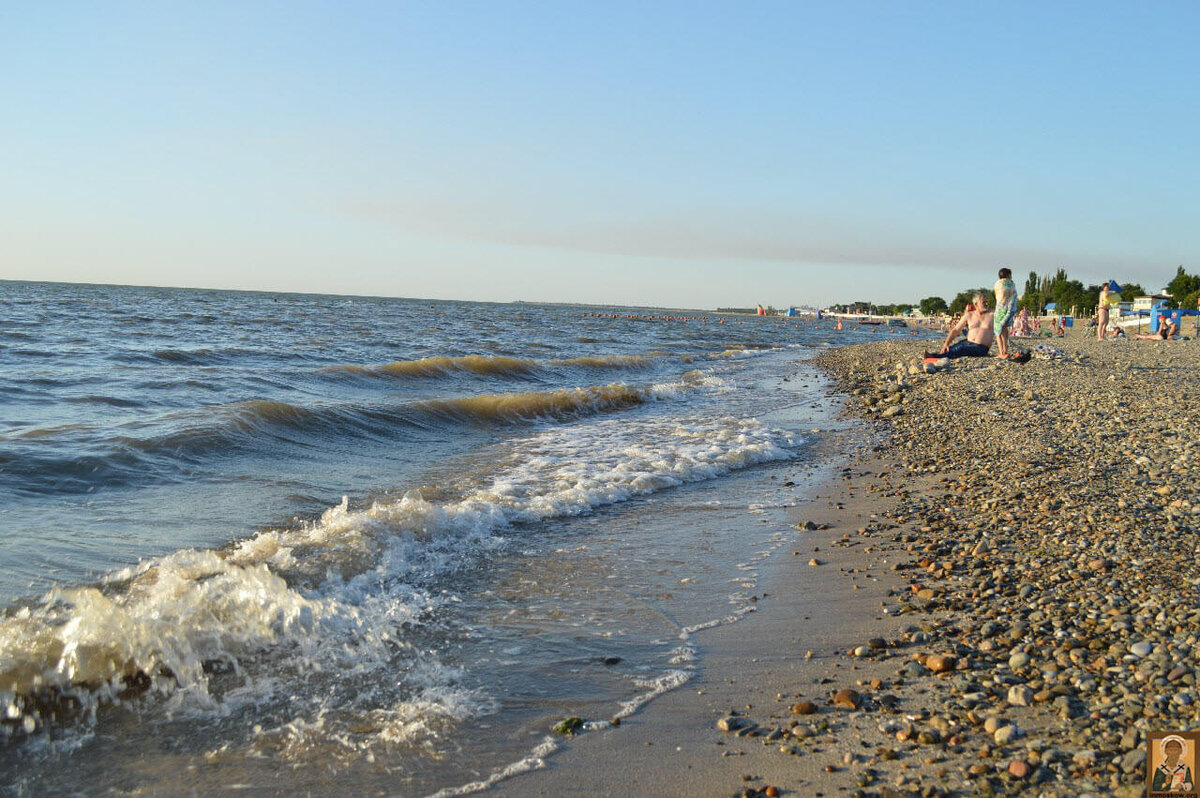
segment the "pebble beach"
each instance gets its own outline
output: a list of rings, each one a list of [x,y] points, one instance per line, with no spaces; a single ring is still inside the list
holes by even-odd
[[[875,730],[878,746],[834,763],[833,780],[859,794],[1142,794],[1146,730],[1195,728],[1200,720],[1196,679],[1200,640],[1200,569],[1197,565],[1200,455],[1200,351],[1193,342],[1105,341],[1078,336],[1043,343],[1056,350],[1022,365],[988,359],[959,359],[930,374],[919,368],[914,344],[873,344],[828,352],[819,362],[852,398],[848,409],[883,426],[883,455],[890,462],[873,487],[896,504],[859,533],[903,580],[884,601],[896,624],[892,634],[847,648],[846,657],[889,663],[884,676],[839,688],[827,702],[797,702],[791,709],[828,720],[815,727],[804,713],[780,725],[799,757],[808,741],[851,724],[859,736]]]
[[[1019,339],[1017,346],[1044,350],[1024,365],[990,358],[956,360],[934,369],[921,365],[922,341],[880,342],[829,350],[817,359],[865,430],[841,474],[794,511],[791,556],[767,585],[756,614],[731,640],[712,640],[713,670],[691,693],[671,696],[592,749],[511,784],[510,795],[560,792],[578,763],[592,772],[604,758],[621,757],[625,781],[608,776],[588,785],[595,795],[655,783],[654,794],[737,796],[1143,795],[1145,787],[1145,733],[1153,730],[1194,729],[1199,725],[1200,577],[1197,556],[1200,347],[1193,341],[1096,341],[1080,333],[1063,339]]]

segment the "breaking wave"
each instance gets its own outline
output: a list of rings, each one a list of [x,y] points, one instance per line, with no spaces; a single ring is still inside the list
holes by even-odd
[[[448,676],[441,691],[409,682],[398,660],[415,669],[421,658],[406,641],[410,630],[437,616],[444,580],[505,544],[506,531],[514,526],[574,515],[681,484],[709,479],[753,464],[794,457],[795,437],[756,421],[731,417],[677,417],[670,419],[595,419],[584,425],[548,428],[514,443],[483,483],[447,488],[445,500],[429,501],[418,490],[356,510],[346,500],[313,523],[262,532],[225,550],[184,550],[111,575],[98,586],[53,590],[37,602],[7,612],[0,622],[0,729],[19,736],[35,732],[50,720],[92,720],[100,707],[147,691],[167,698],[177,710],[212,712],[232,700],[253,700],[256,668],[287,674],[296,684],[287,691],[301,714],[320,716],[335,685],[350,675],[387,671],[401,673],[396,702],[453,695],[441,710],[422,713],[430,719],[490,711],[490,698],[455,691]],[[237,689],[216,686],[222,678],[235,680]],[[437,663],[423,663],[424,675],[438,671]],[[396,717],[411,723],[411,713],[397,709]]]

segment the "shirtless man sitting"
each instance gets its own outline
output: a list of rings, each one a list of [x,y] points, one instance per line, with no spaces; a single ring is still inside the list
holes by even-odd
[[[984,357],[988,355],[994,339],[993,320],[993,313],[985,307],[983,293],[976,293],[957,323],[952,326],[940,351],[932,353],[926,352],[925,357],[949,358],[968,357]],[[967,338],[952,344],[965,328]]]

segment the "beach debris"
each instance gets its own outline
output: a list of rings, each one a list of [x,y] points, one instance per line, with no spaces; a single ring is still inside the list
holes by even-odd
[[[584,724],[583,720],[575,715],[564,719],[553,726],[553,731],[558,734],[565,736],[572,736],[578,733],[582,728]]]

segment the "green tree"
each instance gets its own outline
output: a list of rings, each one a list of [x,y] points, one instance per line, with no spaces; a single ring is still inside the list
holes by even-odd
[[[1019,303],[1020,307],[1036,314],[1042,309],[1042,302],[1038,276],[1035,271],[1031,271],[1025,285],[1025,288]]]
[[[1185,308],[1195,308],[1196,304],[1195,294],[1200,294],[1200,276],[1188,274],[1180,264],[1177,269],[1176,275],[1167,286],[1167,290],[1170,294],[1173,306]]]
[[[948,308],[946,301],[942,297],[936,296],[920,299],[919,308],[923,315],[930,316],[946,312]]]

